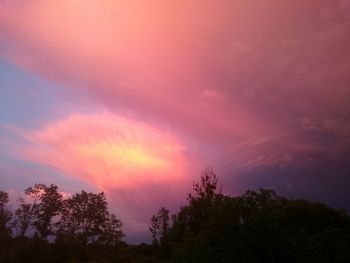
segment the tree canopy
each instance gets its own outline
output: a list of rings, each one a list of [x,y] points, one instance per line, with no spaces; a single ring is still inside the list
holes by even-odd
[[[102,246],[107,250],[111,247],[115,247],[121,245],[124,234],[122,231],[122,223],[116,216],[108,211],[108,206],[106,197],[104,193],[90,193],[82,191],[64,199],[56,185],[35,184],[29,187],[24,190],[24,196],[18,199],[19,204],[17,209],[12,214],[6,205],[9,199],[6,192],[0,191],[0,262],[52,262],[52,257],[54,254],[58,262],[63,262],[79,260],[84,262],[89,260],[92,256],[94,250],[101,250],[98,246]]]
[[[166,254],[164,260],[171,262],[297,262],[349,262],[350,256],[350,217],[342,210],[337,210],[320,203],[310,202],[305,200],[289,199],[278,196],[274,190],[262,189],[255,191],[248,191],[241,196],[235,197],[221,194],[217,190],[217,177],[211,169],[206,169],[199,182],[193,182],[193,193],[189,194],[188,203],[172,216],[172,221],[167,231],[158,239],[160,243],[159,247],[163,249],[162,242],[166,242]],[[160,253],[164,258],[164,253]]]
[[[13,211],[9,208],[9,194],[0,190],[0,263],[33,262],[133,262],[137,263],[164,262],[172,263],[211,262],[240,262],[244,263],[287,262],[350,262],[350,218],[345,210],[337,210],[320,203],[297,199],[290,199],[279,196],[273,189],[260,189],[256,191],[248,191],[239,196],[224,195],[219,191],[218,178],[212,169],[206,169],[198,181],[193,182],[193,191],[187,195],[187,203],[172,215],[169,209],[162,207],[151,217],[149,227],[153,244],[134,245],[123,242],[122,222],[117,216],[109,212],[106,194],[82,191],[64,198],[56,185],[35,184],[24,190],[24,196],[19,199],[17,208]]]

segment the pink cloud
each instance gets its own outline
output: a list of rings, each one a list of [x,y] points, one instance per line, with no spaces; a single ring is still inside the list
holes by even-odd
[[[164,200],[165,195],[168,204],[178,202],[186,192],[185,188],[190,182],[188,175],[197,161],[187,155],[185,145],[176,137],[168,131],[157,129],[141,121],[135,121],[107,112],[89,115],[73,114],[57,122],[49,123],[39,129],[30,131],[12,127],[6,127],[25,140],[25,144],[13,144],[11,150],[14,155],[29,161],[53,168],[61,173],[86,183],[98,191],[105,191],[111,202],[112,211],[116,211],[125,223],[125,229],[130,233],[137,233],[142,227],[142,231],[148,230],[147,223],[150,216]]]
[[[178,202],[189,182],[205,165],[224,166],[236,165],[240,169],[290,166],[304,164],[349,162],[350,98],[350,55],[348,46],[350,41],[350,6],[347,0],[324,0],[320,1],[288,0],[245,1],[239,0],[188,0],[170,1],[154,0],[146,1],[136,0],[76,1],[15,0],[0,2],[0,56],[29,71],[58,82],[77,93],[85,91],[93,102],[106,109],[106,113],[86,115],[74,113],[61,120],[48,123],[34,130],[13,130],[32,145],[15,144],[18,156],[59,170],[68,175],[108,191],[113,205],[125,218],[129,229],[146,230],[150,214],[160,205]]]
[[[0,27],[2,48],[1,53],[11,61],[31,71],[65,84],[68,89],[86,89],[93,100],[104,105],[111,111],[135,120],[141,120],[158,130],[169,129],[184,142],[185,148],[198,154],[203,163],[213,159],[215,163],[238,162],[245,166],[262,166],[285,165],[316,158],[342,158],[349,145],[345,131],[349,130],[348,112],[350,56],[348,50],[350,35],[349,6],[346,1],[319,1],[313,2],[301,0],[280,1],[276,0],[260,1],[198,1],[194,0],[174,1],[68,1],[50,2],[42,0],[30,0],[0,4]],[[102,143],[80,151],[91,158],[111,144],[106,140]],[[305,120],[312,120],[317,123],[327,120],[328,124],[315,130],[305,129]],[[102,161],[106,171],[117,165],[107,158]],[[158,152],[150,152],[157,157],[154,166],[161,166],[163,162],[158,160]],[[58,156],[55,161],[65,163]],[[69,163],[60,166],[69,168]]]
[[[184,148],[176,138],[168,133],[156,129],[146,124],[121,117],[108,113],[101,113],[93,115],[74,114],[54,123],[47,124],[43,129],[34,131],[20,131],[21,135],[32,145],[21,148],[22,155],[31,160],[54,167],[66,173],[101,188],[131,186],[137,182],[155,180],[159,181],[178,180],[183,176],[185,163]]]
[[[184,139],[192,144],[200,145],[204,140],[217,146],[228,141],[248,138],[253,134],[269,131],[269,126],[241,106],[238,98],[227,96],[227,92],[206,76],[211,62],[220,63],[221,58],[209,57],[202,57],[209,47],[196,34],[208,35],[207,29],[210,25],[204,16],[194,17],[188,21],[199,31],[194,34],[188,31],[188,26],[176,15],[192,16],[194,4],[160,4],[155,1],[145,5],[138,2],[137,7],[133,4],[124,5],[120,3],[99,4],[97,9],[62,1],[53,5],[43,1],[33,1],[27,5],[16,5],[14,9],[6,9],[5,27],[16,35],[7,39],[12,45],[5,50],[5,55],[17,64],[43,75],[74,86],[78,85],[88,89],[94,99],[114,111],[125,113],[126,109],[132,111],[132,117],[146,119],[152,125],[171,128],[183,135]],[[215,23],[220,23],[219,14],[221,8],[212,10],[211,6],[206,6],[202,12],[211,16]],[[176,11],[174,15],[169,16],[173,11],[174,7]],[[92,23],[96,28],[89,28]],[[61,19],[64,11],[64,21]],[[17,16],[22,12],[23,16]]]

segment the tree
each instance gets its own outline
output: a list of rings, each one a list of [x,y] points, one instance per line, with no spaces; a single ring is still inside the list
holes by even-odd
[[[122,225],[122,223],[114,214],[110,214],[103,227],[103,233],[100,238],[100,242],[101,244],[110,245],[116,245],[120,243],[121,239],[125,236],[121,229]]]
[[[168,240],[168,236],[170,228],[169,221],[170,217],[169,216],[169,210],[163,207],[158,210],[156,214],[152,216],[151,221],[151,223],[149,229],[152,234],[152,241],[157,257],[163,260],[168,258],[170,252]]]
[[[106,198],[103,192],[98,194],[84,192],[83,190],[63,202],[63,207],[58,232],[61,237],[85,245],[91,243],[105,243],[114,244],[120,241],[123,235],[121,229],[122,223],[113,215],[109,215]]]
[[[343,211],[339,211],[322,204],[301,200],[292,200],[278,196],[275,191],[267,189],[261,189],[257,191],[248,191],[241,196],[234,197],[217,193],[217,178],[211,169],[206,169],[199,181],[193,183],[193,193],[189,194],[187,205],[181,207],[179,212],[173,215],[172,222],[167,234],[167,248],[170,252],[167,261],[180,263],[185,262],[279,262],[348,262],[350,258],[350,217]],[[154,216],[151,221],[153,239],[157,232],[153,229],[160,229],[159,220]],[[162,256],[162,251],[157,254]]]
[[[217,192],[217,188],[218,180],[217,176],[211,168],[206,168],[202,173],[200,180],[192,183],[193,189],[193,193],[188,193],[188,200],[189,202],[187,206],[183,207],[177,215],[174,215],[173,220],[176,227],[180,227],[186,229],[194,234],[197,234],[202,224],[205,224],[210,217],[209,213],[211,210],[216,200],[223,198],[221,194]]]
[[[8,194],[6,192],[2,191],[0,191],[0,243],[3,243],[10,238],[10,235],[11,231],[8,224],[9,224],[10,220],[11,220],[12,214],[7,208],[6,206],[9,200]]]
[[[24,237],[29,227],[32,225],[36,211],[39,200],[40,192],[41,190],[35,186],[33,187],[29,187],[26,189],[24,191],[26,197],[32,201],[30,203],[26,203],[24,198],[19,198],[19,207],[15,212],[15,218],[13,224],[14,224],[17,231],[18,236],[22,238]]]
[[[38,184],[34,186],[40,192],[39,199],[40,203],[36,206],[35,213],[35,220],[32,225],[35,227],[36,231],[40,236],[41,238],[46,239],[50,235],[54,234],[53,229],[53,225],[52,221],[54,217],[58,216],[60,211],[62,207],[63,198],[62,194],[58,192],[58,187],[52,184],[48,186],[42,184]]]
[[[162,239],[164,239],[168,233],[169,231],[169,210],[163,207],[158,210],[158,212],[154,215],[153,215],[151,219],[151,223],[149,229],[152,234],[152,238],[153,244],[158,245],[161,243]]]
[[[27,231],[32,226],[36,235],[45,240],[49,235],[53,234],[52,227],[53,229],[52,219],[59,214],[62,206],[62,195],[58,191],[58,187],[52,184],[48,186],[44,184],[36,184],[24,190],[27,201],[27,203],[24,198],[19,198],[19,208],[16,210],[14,224],[20,237],[24,237]]]
[[[188,198],[189,200],[196,199],[211,199],[215,197],[217,188],[218,179],[216,175],[213,170],[214,169],[208,168],[206,168],[202,173],[202,175],[199,182],[196,181],[192,183],[194,193],[190,193],[188,194]]]
[[[129,247],[121,241],[124,235],[121,229],[123,223],[113,214],[109,213],[105,193],[89,193],[82,191],[64,200],[56,185],[36,184],[25,189],[25,196],[18,199],[19,204],[11,221],[11,214],[7,207],[9,199],[7,193],[0,191],[0,262],[107,262],[119,260],[119,253]],[[11,227],[17,231],[17,238],[11,238]],[[49,237],[55,235],[55,240]]]

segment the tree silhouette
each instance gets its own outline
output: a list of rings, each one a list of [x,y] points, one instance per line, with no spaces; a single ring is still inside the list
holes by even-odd
[[[8,209],[6,206],[9,200],[8,194],[6,192],[2,191],[0,191],[0,237],[1,241],[0,242],[2,242],[9,238],[10,237],[10,233],[11,231],[8,224],[11,219],[12,214]]]
[[[333,209],[323,204],[315,203],[303,200],[296,200],[288,199],[278,196],[274,190],[262,189],[258,191],[247,191],[244,195],[235,197],[221,194],[217,192],[217,178],[213,171],[206,169],[198,182],[193,182],[193,193],[189,194],[188,203],[172,216],[172,223],[166,236],[168,261],[177,263],[186,262],[348,262],[350,258],[350,218],[345,212]]]
[[[169,220],[170,220],[169,214],[169,210],[163,207],[158,210],[156,214],[152,216],[151,221],[151,223],[149,229],[151,231],[152,235],[152,243],[154,247],[156,256],[162,260],[167,258],[169,253],[168,234],[170,230]]]
[[[31,201],[27,202],[26,202],[24,198],[19,198],[19,207],[15,212],[15,218],[13,223],[17,231],[19,237],[22,238],[24,237],[28,229],[32,226],[36,212],[36,211],[40,197],[41,191],[41,189],[35,185],[30,187],[29,187],[24,190],[25,196]]]
[[[58,187],[52,184],[48,186],[44,184],[35,184],[34,186],[28,187],[25,191],[26,201],[23,197],[19,199],[19,208],[16,210],[13,224],[17,230],[18,236],[22,238],[24,237],[28,229],[32,227],[34,231],[40,238],[45,239],[49,236],[53,234],[52,227],[53,229],[52,219],[59,214],[62,204],[62,195],[58,191]]]
[[[7,204],[9,200],[8,195],[5,191],[0,191],[0,259],[8,257],[8,249],[9,243],[11,239],[11,231],[9,225],[10,220],[12,215],[10,211],[8,210],[7,205]]]
[[[19,198],[19,206],[15,211],[13,218],[11,218],[12,213],[7,208],[8,196],[6,192],[0,191],[0,262],[81,262],[105,260],[114,261],[115,249],[120,249],[124,235],[121,229],[123,223],[113,214],[109,213],[105,193],[89,193],[82,191],[64,200],[56,185],[36,184],[24,190],[25,197]],[[11,238],[11,228],[17,232],[17,238]],[[52,234],[57,238],[49,238]]]
[[[217,188],[218,179],[212,168],[207,167],[202,173],[202,175],[199,182],[193,182],[192,185],[194,193],[190,193],[188,194],[188,198],[189,200],[196,199],[211,199],[215,196]]]
[[[152,235],[152,240],[153,244],[158,245],[161,243],[161,239],[165,237],[168,234],[169,230],[169,210],[163,207],[158,210],[158,212],[154,215],[153,215],[151,219],[151,223],[149,229],[151,231]]]
[[[325,262],[350,262],[350,218],[345,210],[337,210],[322,204],[304,200],[290,199],[278,196],[274,190],[264,189],[249,191],[240,196],[224,195],[218,191],[218,178],[210,168],[204,170],[200,179],[193,183],[193,192],[188,194],[187,203],[170,217],[168,208],[162,207],[152,216],[149,228],[152,234],[153,244],[130,245],[123,242],[122,222],[114,215],[109,212],[105,193],[90,193],[82,191],[64,200],[56,185],[35,184],[25,190],[25,198],[20,199],[19,206],[13,215],[8,208],[9,197],[6,192],[0,191],[0,262],[8,263],[23,262],[140,262],[204,262],[258,262],[262,263],[273,262]],[[11,236],[12,226],[17,228],[18,236],[14,238]]]
[[[33,187],[38,190],[40,194],[39,195],[39,202],[36,207],[35,212],[35,219],[33,225],[41,238],[46,239],[50,235],[54,234],[53,229],[52,219],[58,215],[61,209],[63,200],[62,194],[58,193],[58,187],[52,184],[48,186],[44,184],[37,184]]]
[[[119,241],[123,235],[121,229],[122,223],[113,215],[109,215],[106,198],[103,192],[98,194],[90,193],[83,191],[80,193],[74,194],[71,198],[64,200],[60,222],[58,224],[59,227],[58,234],[61,238],[65,238],[72,241],[85,245],[89,243],[104,243],[108,242],[115,243]]]

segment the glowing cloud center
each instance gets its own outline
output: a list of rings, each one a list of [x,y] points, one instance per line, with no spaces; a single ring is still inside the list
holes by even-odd
[[[28,159],[51,166],[62,171],[67,174],[77,177],[102,188],[113,186],[123,186],[155,179],[160,180],[171,180],[183,175],[183,167],[184,161],[183,148],[173,136],[165,132],[155,129],[144,123],[134,121],[107,113],[102,114],[88,115],[75,114],[61,121],[47,125],[43,130],[32,132],[28,134],[22,134],[31,144],[24,151]]]
[[[78,147],[78,151],[83,155],[89,157],[97,159],[102,159],[109,165],[116,166],[121,165],[133,167],[140,169],[142,168],[147,169],[153,168],[158,169],[164,169],[169,165],[168,160],[165,160],[163,156],[158,156],[149,149],[147,149],[143,146],[137,145],[121,145],[117,143],[109,141],[103,141],[88,145],[82,145]]]

